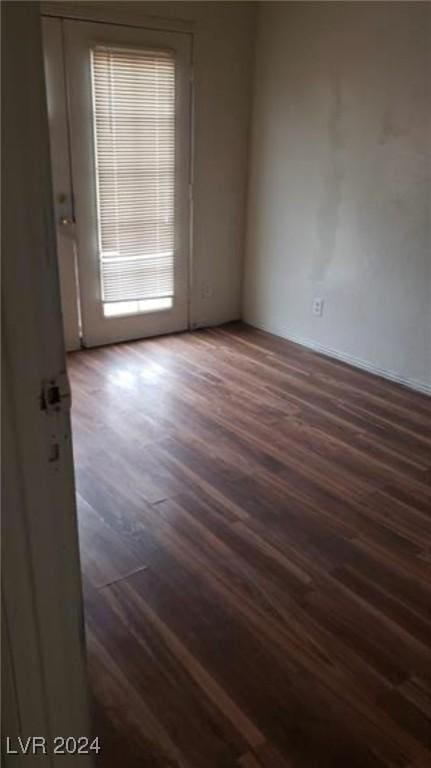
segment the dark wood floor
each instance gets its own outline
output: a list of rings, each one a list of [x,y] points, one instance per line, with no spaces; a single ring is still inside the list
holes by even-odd
[[[102,766],[208,768],[376,768],[384,766],[431,767],[431,399],[240,324],[216,329],[80,352],[69,357],[73,392],[73,422],[89,664],[94,697],[95,729],[102,737]]]

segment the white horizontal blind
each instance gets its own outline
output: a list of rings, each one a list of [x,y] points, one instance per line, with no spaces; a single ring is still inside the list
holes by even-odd
[[[174,296],[174,256],[175,230],[174,205],[175,183],[175,59],[170,53],[96,46],[92,52],[93,102],[100,269],[103,302],[115,302],[170,297]]]

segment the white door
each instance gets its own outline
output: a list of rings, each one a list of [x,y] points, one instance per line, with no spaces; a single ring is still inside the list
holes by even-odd
[[[61,24],[68,108],[68,134],[74,209],[58,216],[60,237],[76,243],[79,301],[83,345],[89,346],[183,330],[188,327],[188,306],[190,171],[190,78],[191,56],[190,35],[79,21],[46,19],[45,23]],[[53,91],[55,78],[50,77],[47,88]],[[66,223],[74,217],[75,224]]]

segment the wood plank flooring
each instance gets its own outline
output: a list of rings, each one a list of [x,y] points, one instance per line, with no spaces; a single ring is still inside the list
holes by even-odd
[[[426,768],[431,762],[431,399],[239,323],[219,328],[74,353],[69,360],[73,397],[72,411],[89,665],[94,703],[94,729],[102,739],[98,765],[165,768]]]

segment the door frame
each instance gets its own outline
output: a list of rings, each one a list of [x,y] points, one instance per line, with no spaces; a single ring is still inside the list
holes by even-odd
[[[61,18],[42,17],[42,32],[49,127],[54,212],[56,227],[57,248],[63,321],[66,351],[78,350],[81,346],[80,301],[76,241],[74,227],[74,204],[71,168],[67,89],[64,57],[63,23]]]

